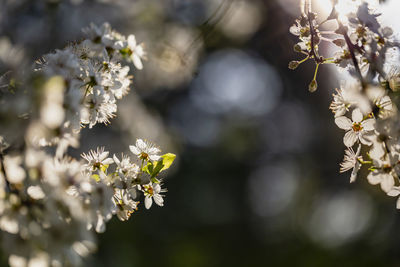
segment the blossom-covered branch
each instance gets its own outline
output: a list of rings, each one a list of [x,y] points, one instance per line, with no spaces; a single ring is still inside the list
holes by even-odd
[[[299,64],[310,59],[314,59],[318,69],[319,64],[333,64],[348,71],[353,78],[343,82],[340,89],[336,89],[330,108],[334,114],[334,119],[337,126],[345,131],[343,142],[346,147],[344,160],[340,165],[340,172],[352,171],[350,182],[354,182],[360,169],[364,169],[368,172],[367,179],[370,184],[377,185],[389,196],[400,196],[400,116],[396,102],[399,96],[400,82],[400,74],[393,62],[393,58],[398,55],[400,44],[394,39],[392,28],[381,26],[380,17],[377,11],[371,10],[367,2],[353,3],[353,10],[347,14],[339,14],[336,9],[337,0],[328,18],[318,23],[317,14],[310,11],[303,13],[289,32],[300,37],[300,42],[296,44],[294,50],[308,56],[303,61],[293,61],[288,65],[292,69],[297,68]],[[337,46],[339,50],[331,57],[316,57],[321,41],[328,42]],[[332,31],[321,31],[321,25],[328,21],[336,21],[336,28]],[[315,91],[316,87],[311,82],[309,91]],[[396,206],[400,209],[400,200]],[[357,146],[356,153],[352,147]],[[315,73],[313,81],[317,79]]]
[[[161,154],[161,150],[151,142],[137,139],[135,144],[130,146],[131,155],[110,155],[103,146],[82,154],[80,159],[74,159],[67,155],[68,146],[78,147],[81,128],[87,127],[91,128],[98,123],[108,124],[117,111],[117,101],[129,92],[132,78],[129,74],[129,66],[123,64],[123,59],[133,63],[138,70],[143,68],[142,60],[145,56],[143,45],[137,43],[134,35],[124,36],[114,30],[106,23],[101,26],[92,25],[84,31],[88,38],[44,56],[37,63],[37,68],[32,72],[14,73],[7,79],[0,92],[0,118],[9,118],[0,121],[0,235],[4,250],[9,254],[9,265],[14,266],[77,266],[82,264],[82,258],[94,251],[96,247],[94,232],[104,232],[108,221],[115,215],[122,221],[127,221],[143,202],[147,210],[154,204],[163,206],[166,189],[162,188],[160,174],[169,168],[175,159],[174,153]]]

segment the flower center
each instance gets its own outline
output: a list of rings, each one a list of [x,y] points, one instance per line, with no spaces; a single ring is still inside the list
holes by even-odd
[[[101,162],[95,162],[93,165],[93,169],[100,169],[101,165],[102,165]]]
[[[151,186],[145,186],[145,193],[146,193],[151,196],[153,196],[154,192],[153,187]]]
[[[148,190],[147,190],[150,195],[153,195],[154,193],[153,188],[151,187],[149,187]]]
[[[361,123],[353,123],[353,124],[352,128],[354,132],[358,132],[362,130],[363,128],[361,125]]]
[[[147,160],[149,155],[147,153],[143,152],[140,154],[140,158],[146,160]]]

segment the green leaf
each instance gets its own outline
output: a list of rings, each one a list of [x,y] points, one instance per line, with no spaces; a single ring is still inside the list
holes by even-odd
[[[151,179],[155,179],[155,178],[158,174],[164,170],[168,169],[172,164],[176,157],[176,155],[171,153],[167,153],[167,154],[161,156],[162,159],[154,163],[150,162],[146,163],[148,164],[142,168],[142,171],[147,173],[149,174]],[[156,180],[156,181],[160,182],[157,180]]]
[[[151,175],[151,178],[154,178],[155,177],[160,173],[164,166],[162,161],[158,161],[156,164],[156,165]]]
[[[154,168],[152,162],[148,162],[147,165],[145,165],[142,169],[142,171],[149,174],[150,175],[152,175],[153,169]]]
[[[165,154],[161,156],[164,159],[162,160],[163,168],[162,167],[161,171],[168,169],[171,166],[174,161],[176,157],[176,155],[172,153],[169,153]]]
[[[154,178],[151,179],[152,183],[160,184],[158,183],[160,183],[160,179],[159,181],[158,179],[154,177]]]

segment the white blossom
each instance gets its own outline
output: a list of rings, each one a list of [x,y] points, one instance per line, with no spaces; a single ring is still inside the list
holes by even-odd
[[[165,192],[165,190],[161,189],[161,188],[160,184],[156,183],[148,183],[150,184],[143,185],[141,188],[144,193],[145,197],[145,205],[146,209],[150,209],[151,205],[152,207],[153,200],[158,206],[162,206],[164,205],[164,201],[163,196],[159,193]]]
[[[363,144],[367,145],[371,145],[372,143],[368,138],[369,132],[374,130],[374,125],[375,121],[372,119],[363,119],[363,115],[359,109],[354,109],[352,113],[352,120],[344,116],[336,117],[335,122],[340,129],[347,130],[343,140],[345,145],[349,147],[353,146],[358,140]]]
[[[24,111],[17,123],[23,123],[22,131],[11,137],[11,144],[24,144],[12,148],[11,153],[5,136],[0,136],[0,236],[3,248],[7,254],[10,266],[82,266],[82,257],[86,257],[96,249],[95,232],[100,233],[106,231],[106,223],[115,215],[122,221],[128,220],[133,213],[139,208],[140,198],[144,198],[145,207],[149,208],[153,200],[159,205],[164,205],[161,185],[144,180],[158,181],[158,174],[167,169],[172,162],[155,170],[148,166],[161,159],[161,150],[151,143],[138,139],[135,146],[128,147],[135,155],[132,161],[127,155],[109,157],[109,152],[102,147],[81,154],[82,160],[77,160],[68,156],[68,150],[70,146],[78,148],[81,128],[87,126],[92,129],[97,123],[108,124],[117,112],[118,101],[129,92],[132,80],[129,67],[123,64],[122,59],[128,59],[139,69],[143,68],[142,61],[145,57],[144,44],[137,44],[134,34],[126,37],[112,29],[107,22],[100,26],[92,24],[84,31],[88,38],[41,57],[32,75],[22,81],[15,81],[25,94],[11,93],[23,100],[19,101],[1,92],[0,97],[1,103],[10,104],[10,111],[19,114]],[[31,79],[35,81],[34,85],[22,83]],[[6,116],[0,108],[1,115]]]
[[[130,196],[125,190],[116,189],[113,199],[115,203],[116,207],[116,212],[117,216],[121,221],[125,221],[129,219],[130,217],[137,209],[138,202],[134,201]]]
[[[119,175],[120,178],[127,179],[131,180],[136,179],[139,172],[139,166],[131,162],[129,157],[125,155],[122,155],[122,159],[120,161],[116,155],[113,155],[113,159],[115,163],[117,166],[117,171]]]
[[[83,153],[81,156],[88,162],[84,165],[89,172],[101,169],[103,166],[108,165],[114,162],[112,158],[108,158],[109,153],[108,151],[104,151],[105,147],[100,147],[102,148],[97,148],[97,151],[90,150],[88,154]]]
[[[348,147],[345,151],[345,155],[343,161],[340,165],[340,173],[345,172],[351,169],[352,169],[352,172],[350,178],[350,183],[352,183],[356,180],[357,176],[357,174],[361,166],[361,165],[359,161],[359,157],[361,150],[361,145],[359,145],[355,154],[354,150],[350,147]]]
[[[141,139],[137,139],[135,146],[129,146],[130,149],[132,153],[136,155],[139,159],[154,161],[158,161],[160,159],[159,152],[160,154],[160,149],[156,147],[152,144],[150,142],[144,141]]]
[[[393,171],[393,166],[392,166],[386,162],[381,162],[383,163],[379,164],[378,168],[371,172],[367,177],[368,180],[370,184],[375,185],[380,184],[382,190],[387,193],[388,192],[392,189],[395,184],[395,176],[397,179],[397,177]]]
[[[331,31],[319,31],[320,25],[316,19],[317,14],[304,8],[309,5],[304,4],[302,15],[289,30],[293,34],[298,36],[300,42],[295,45],[294,50],[307,56],[306,58],[289,65],[293,69],[303,62],[311,60],[317,65],[316,72],[321,64],[333,64],[344,69],[351,77],[342,82],[340,89],[336,89],[330,108],[334,114],[336,126],[346,131],[343,141],[347,148],[343,161],[340,165],[340,172],[352,170],[350,182],[354,182],[358,171],[363,167],[367,173],[367,179],[370,184],[379,185],[384,192],[390,196],[399,196],[400,152],[400,116],[397,105],[400,82],[399,69],[393,59],[397,57],[399,42],[394,38],[393,29],[381,25],[378,12],[371,8],[370,2],[354,1],[348,5],[347,11],[341,10],[339,1],[333,1],[332,10],[326,21],[337,20],[337,27]],[[327,58],[317,57],[320,44],[320,40],[336,45],[338,49]],[[351,120],[345,115],[352,110]],[[353,146],[358,143],[357,151],[354,153]],[[397,208],[400,208],[400,197],[397,203]],[[314,81],[317,74],[315,71]]]
[[[386,118],[394,114],[394,108],[391,100],[389,96],[385,95],[385,96],[378,98],[375,102],[376,107],[379,109],[379,117],[384,118]]]
[[[129,50],[130,58],[134,64],[137,69],[143,69],[143,65],[141,61],[141,59],[145,57],[146,54],[145,53],[143,48],[143,44],[137,44],[136,39],[137,38],[133,35],[129,35],[127,39],[127,46]]]
[[[333,94],[334,99],[333,100],[329,108],[330,108],[335,115],[335,117],[339,117],[345,115],[351,106],[351,102],[347,99],[346,95],[346,91],[341,88],[342,89],[336,89],[336,94]]]

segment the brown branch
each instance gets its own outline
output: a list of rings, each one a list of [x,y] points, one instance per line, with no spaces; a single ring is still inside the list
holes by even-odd
[[[311,47],[310,56],[312,56],[313,57],[316,64],[318,64],[322,63],[323,60],[320,58],[318,54],[315,50],[315,40],[314,38],[317,34],[315,30],[312,22],[313,20],[311,16],[312,16],[311,7],[311,2],[309,1],[308,11],[307,12],[307,16],[310,27],[311,43]]]
[[[350,53],[351,58],[355,69],[359,79],[360,79],[361,84],[363,89],[365,89],[365,84],[359,65],[354,52],[354,48],[356,48],[356,47],[351,41],[344,27],[338,19],[337,21],[339,25],[339,30],[338,32],[343,36],[345,40]]]

